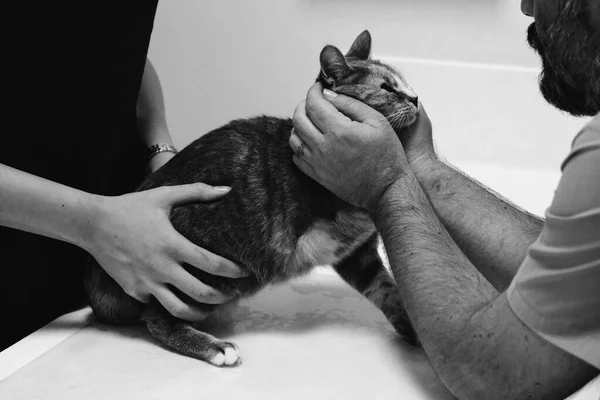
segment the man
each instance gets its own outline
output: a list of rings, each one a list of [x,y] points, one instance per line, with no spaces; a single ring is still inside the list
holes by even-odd
[[[128,294],[146,303],[153,296],[177,317],[192,320],[202,319],[207,313],[183,301],[171,290],[173,286],[201,303],[222,303],[229,298],[198,281],[179,264],[184,262],[217,275],[240,277],[240,270],[234,264],[196,246],[177,233],[168,220],[170,207],[181,202],[214,200],[227,193],[202,184],[165,188],[130,194],[146,173],[156,170],[173,155],[172,141],[165,120],[163,99],[159,81],[147,55],[157,4],[156,0],[112,0],[99,2],[10,2],[3,10],[11,35],[4,35],[2,46],[5,58],[2,91],[4,97],[3,132],[0,150],[0,308],[3,321],[0,333],[0,351],[62,314],[84,305],[86,301],[82,278],[86,261],[91,253]]]
[[[543,72],[540,83],[543,96],[553,105],[572,114],[594,117],[574,139],[571,151],[562,164],[562,177],[544,221],[502,200],[475,181],[439,160],[434,151],[430,121],[421,105],[420,119],[409,130],[395,133],[379,113],[364,104],[314,85],[294,114],[295,131],[289,141],[294,150],[302,140],[304,149],[295,153],[295,165],[343,199],[369,210],[382,236],[397,285],[424,350],[441,380],[459,399],[564,399],[599,373],[600,354],[600,0],[523,0],[522,11],[536,20],[528,30],[528,42],[542,56]],[[385,165],[371,160],[388,160]]]

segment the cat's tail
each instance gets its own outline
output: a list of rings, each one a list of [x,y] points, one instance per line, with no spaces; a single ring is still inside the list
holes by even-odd
[[[241,360],[237,346],[232,343],[221,340],[211,335],[196,329],[189,323],[181,320],[174,317],[161,307],[154,305],[149,305],[143,315],[141,320],[145,321],[147,328],[151,335],[167,346],[183,355],[205,361],[215,366],[224,367],[236,366],[240,364]]]

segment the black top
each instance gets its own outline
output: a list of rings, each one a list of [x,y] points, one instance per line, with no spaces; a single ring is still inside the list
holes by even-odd
[[[2,138],[0,142],[0,163],[88,192],[107,195],[114,195],[132,191],[143,177],[145,160],[144,147],[136,128],[136,103],[143,72],[157,4],[157,0],[106,0],[102,1],[33,2],[15,1],[2,5],[3,24],[8,24],[10,35],[3,35],[2,42],[4,80],[1,86],[4,103]],[[3,321],[0,336],[0,350],[63,313],[81,305],[85,300],[82,283],[82,273],[88,254],[76,247],[59,241],[0,226],[0,309]]]

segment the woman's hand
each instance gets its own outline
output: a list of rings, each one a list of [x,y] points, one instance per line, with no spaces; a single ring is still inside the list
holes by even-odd
[[[171,207],[180,204],[201,201],[215,201],[228,192],[228,188],[216,188],[200,183],[187,185],[164,187],[113,197],[105,197],[100,200],[99,211],[94,217],[93,228],[86,248],[106,271],[129,295],[142,302],[147,303],[153,295],[173,316],[187,320],[200,320],[206,317],[207,313],[200,310],[178,298],[171,289],[170,284],[199,303],[222,304],[231,298],[202,283],[184,269],[180,263],[187,263],[211,274],[233,278],[245,276],[237,265],[193,244],[174,229],[169,218]]]
[[[364,103],[345,96],[326,91],[324,99],[322,84],[316,83],[308,92],[306,100],[299,104],[294,114],[294,130],[290,138],[290,145],[294,153],[294,162],[304,172],[342,199],[356,206],[371,210],[388,187],[405,174],[410,172],[409,165],[398,137],[384,116]]]

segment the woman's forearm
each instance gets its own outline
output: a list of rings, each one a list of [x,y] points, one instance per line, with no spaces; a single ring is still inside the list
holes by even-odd
[[[93,195],[13,168],[0,163],[0,225],[41,235],[68,242],[86,249],[89,243],[94,219],[100,196]]]
[[[509,285],[526,255],[527,250],[540,234],[543,224],[543,220],[515,206],[476,181],[438,159],[429,159],[414,169],[415,175],[426,193],[437,214],[454,240],[477,268],[494,286],[499,291],[504,291]]]

